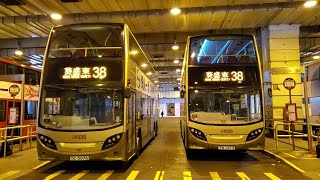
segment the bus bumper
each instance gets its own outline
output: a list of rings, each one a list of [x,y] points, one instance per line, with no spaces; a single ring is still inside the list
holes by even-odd
[[[264,149],[265,139],[263,135],[262,135],[255,139],[251,141],[238,142],[230,143],[232,142],[224,143],[217,143],[205,141],[198,139],[195,137],[190,133],[189,132],[188,137],[187,149],[202,149],[219,150],[218,147],[221,146],[231,146],[235,147],[235,150],[262,150]]]
[[[89,152],[73,153],[56,151],[44,146],[38,141],[37,140],[37,144],[38,158],[39,160],[54,161],[70,161],[70,157],[73,156],[88,156],[90,161],[93,160],[117,161],[123,161],[127,162],[128,161],[126,155],[124,146],[121,143],[116,146],[106,150],[98,152]]]

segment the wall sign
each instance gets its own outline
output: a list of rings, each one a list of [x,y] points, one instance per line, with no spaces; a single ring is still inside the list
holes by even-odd
[[[20,89],[18,85],[11,85],[9,88],[9,92],[11,95],[12,96],[16,96],[18,93],[19,95]]]

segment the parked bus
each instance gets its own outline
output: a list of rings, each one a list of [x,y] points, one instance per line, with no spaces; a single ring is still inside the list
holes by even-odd
[[[126,24],[93,23],[91,24],[78,24],[59,26],[52,28],[49,38],[44,59],[44,67],[42,72],[38,122],[37,127],[38,144],[37,146],[39,160],[66,160],[75,161],[98,160],[109,160],[128,161],[135,155],[139,155],[143,147],[156,136],[158,125],[158,90],[149,77],[155,74],[154,70],[129,28]]]
[[[12,125],[9,120],[10,108],[17,107],[17,116],[16,120],[15,125],[22,125],[35,124],[36,122],[37,108],[38,104],[39,88],[41,70],[37,68],[34,68],[29,65],[20,63],[10,60],[4,58],[0,58],[0,128],[5,127]],[[18,85],[20,92],[13,98],[8,90],[12,85]],[[22,81],[22,76],[19,77],[19,75],[24,75],[24,87]],[[27,131],[25,129],[21,135],[26,135]]]
[[[188,37],[181,77],[181,96],[185,101],[185,105],[181,112],[181,132],[186,151],[188,155],[195,149],[232,150],[246,150],[250,148],[264,149],[264,125],[263,106],[262,77],[261,66],[254,36],[234,35],[207,35],[205,36]]]

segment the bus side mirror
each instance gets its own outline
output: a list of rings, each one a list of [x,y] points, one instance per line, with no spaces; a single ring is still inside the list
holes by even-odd
[[[186,91],[182,90],[180,92],[180,98],[184,98],[185,96],[185,92]]]
[[[124,91],[124,97],[126,98],[130,98],[131,96],[131,89],[129,88],[125,88]]]

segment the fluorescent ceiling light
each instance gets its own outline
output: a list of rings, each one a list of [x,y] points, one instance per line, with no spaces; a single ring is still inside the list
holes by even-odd
[[[62,15],[55,13],[53,14],[51,14],[51,18],[55,20],[59,20],[62,19]]]
[[[144,68],[147,67],[147,64],[145,63],[140,66]]]
[[[179,62],[179,60],[174,60],[173,62],[176,64],[180,63]]]
[[[181,13],[181,10],[178,8],[174,8],[170,10],[170,13],[174,15],[177,15]]]
[[[313,59],[318,60],[316,59],[320,59],[320,56],[318,55],[314,56],[313,55]]]
[[[155,80],[154,83],[158,83],[160,81]]]
[[[138,51],[137,50],[133,50],[129,53],[133,55],[139,54],[138,53]]]
[[[176,72],[180,72],[181,70],[180,69],[176,69]]]
[[[317,1],[313,0],[312,1],[308,1],[304,3],[304,7],[310,8],[311,7],[315,7],[313,6],[317,5]]]
[[[148,76],[153,74],[151,73],[153,72],[149,72],[145,74],[148,75]]]
[[[18,49],[18,50],[15,51],[15,55],[16,55],[20,56],[24,54],[23,53],[22,51]]]
[[[172,47],[173,50],[178,50],[179,48],[180,47],[176,44],[175,43]]]

